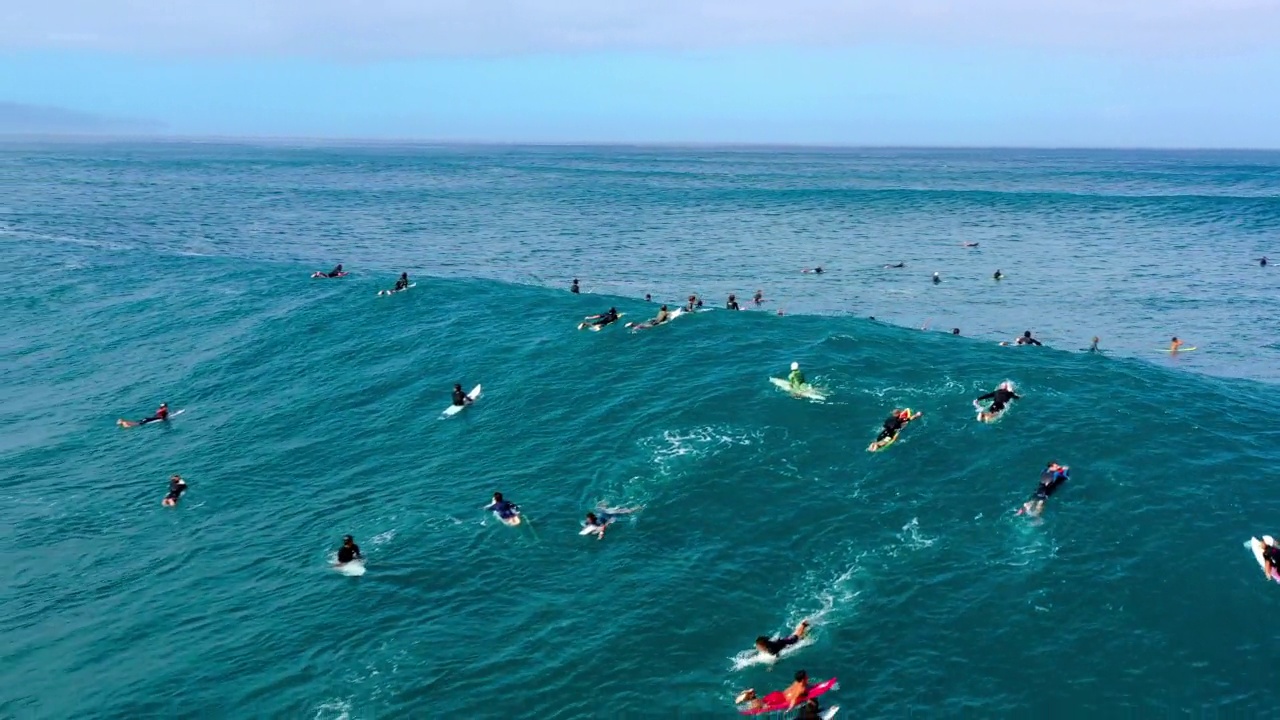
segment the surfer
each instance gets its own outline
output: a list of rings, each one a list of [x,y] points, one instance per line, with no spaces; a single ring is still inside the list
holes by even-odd
[[[993,275],[993,279],[997,281],[1001,280],[1004,277],[1000,269],[997,269]]]
[[[1095,335],[1092,339],[1091,346],[1087,350],[1088,352],[1095,353],[1101,352],[1099,346],[1100,338]]]
[[[1047,500],[1068,478],[1069,468],[1050,461],[1041,475],[1038,487],[1031,497],[1016,514],[1020,515],[1025,514],[1032,517],[1040,516]]]
[[[354,541],[353,536],[347,534],[343,540],[343,544],[337,552],[337,565],[341,566],[358,559],[363,561],[363,557],[359,548]]]
[[[812,269],[806,269],[802,270],[802,273],[807,274],[823,274],[824,272],[823,268],[820,265]]]
[[[452,394],[452,406],[463,406],[472,404],[474,402],[464,391],[461,384],[455,384]]]
[[[731,310],[739,310],[740,308],[736,298],[735,294],[730,294],[727,301],[726,305],[726,309]]]
[[[782,650],[793,645],[806,636],[810,625],[807,619],[800,622],[789,636],[782,638],[772,639],[766,636],[758,636],[755,641],[755,647],[762,653],[776,658]]]
[[[607,526],[613,522],[620,516],[636,512],[640,508],[621,508],[617,509],[603,508],[597,508],[598,512],[588,512],[583,523],[583,534],[596,534],[598,539],[602,540]]]
[[[939,272],[934,272],[932,278],[932,282],[935,284],[940,284],[941,281]]]
[[[495,492],[493,496],[493,501],[483,509],[489,510],[496,514],[500,519],[511,524],[518,524],[519,520],[520,510],[519,506],[514,503],[505,500],[501,492]]]
[[[979,246],[979,242],[964,242],[962,247],[971,248],[975,248]]]
[[[407,272],[402,272],[400,277],[396,282],[392,292],[398,292],[407,289],[410,283]]]
[[[619,315],[615,307],[611,307],[607,312],[600,314],[586,317],[586,319],[594,322],[589,323],[595,327],[600,328],[608,325],[618,320]]]
[[[883,267],[886,269],[898,269],[905,268],[905,262],[899,262],[895,264],[885,264]]]
[[[1273,579],[1280,571],[1280,547],[1278,547],[1274,538],[1268,534],[1262,537],[1263,545],[1262,555],[1264,575],[1269,579]]]
[[[759,305],[763,303],[764,301],[762,290],[758,289],[754,294],[753,299],[754,304]]]
[[[1032,337],[1032,334],[1030,330],[1026,330],[1023,335],[1016,340],[1014,344],[1019,346],[1024,345],[1042,346],[1042,343]]]
[[[576,277],[572,282],[570,292],[574,294],[580,294],[579,281]]]
[[[996,390],[978,397],[974,402],[975,406],[980,410],[979,418],[985,421],[993,419],[1004,411],[1009,401],[1021,399],[1013,390],[1013,383],[1006,381],[1000,384]],[[983,400],[991,400],[991,405],[984,410],[977,404]]]
[[[1183,344],[1183,343],[1177,336],[1172,337],[1168,352],[1173,353],[1177,353]]]
[[[1268,265],[1268,257],[1264,256],[1258,260],[1260,266],[1265,267]]]
[[[137,421],[129,421],[122,419],[118,419],[118,425],[123,428],[145,425],[150,423],[167,421],[169,418],[169,412],[167,404],[162,402],[153,416]]]
[[[960,329],[958,327],[952,329],[951,334],[955,336],[959,336],[961,333],[960,334]]]
[[[162,501],[162,505],[168,507],[172,507],[176,505],[181,495],[187,488],[187,484],[180,475],[174,474],[170,479],[169,492]]]
[[[790,368],[790,372],[788,376],[788,381],[792,390],[800,390],[806,383],[805,377],[801,370],[798,362],[792,362]]]
[[[652,302],[651,294],[647,293],[646,293],[644,298],[646,303],[647,302]]]
[[[895,408],[889,417],[883,422],[883,428],[876,439],[875,444],[879,445],[896,437],[897,435],[906,424],[921,417],[922,413],[918,412],[913,414],[909,408],[905,409],[901,409]]]

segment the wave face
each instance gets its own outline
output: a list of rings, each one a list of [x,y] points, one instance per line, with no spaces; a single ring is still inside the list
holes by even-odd
[[[972,712],[984,717],[1165,712],[1213,705],[1239,715],[1275,707],[1265,610],[1273,592],[1242,542],[1275,530],[1280,504],[1266,488],[1280,457],[1275,348],[1261,347],[1269,270],[1239,262],[1276,220],[1276,156],[1251,154],[752,151],[164,146],[8,146],[0,155],[0,230],[8,271],[1,342],[0,524],[15,570],[0,592],[9,685],[0,716],[178,716],[194,706],[230,716],[373,718],[457,712],[479,717],[730,716],[733,690],[780,688],[795,669],[842,680],[831,700],[853,716]],[[637,296],[748,294],[759,286],[770,300],[761,311],[696,313],[644,332],[574,330],[579,318],[614,305],[632,322],[656,311]],[[782,632],[805,616],[814,619],[813,641],[771,665],[747,654],[756,635]],[[1071,476],[1037,522],[1014,516],[1049,459],[1071,465]],[[1023,396],[996,424],[975,423],[971,400],[1008,378]],[[644,507],[598,540],[577,535],[579,518],[597,504]],[[888,450],[865,452],[889,409],[903,405],[925,412]],[[344,577],[327,567],[344,533],[355,534],[369,560],[364,577]],[[796,400],[767,382],[797,360],[828,400]],[[496,489],[523,505],[528,526],[508,529],[480,509]],[[116,417],[143,417],[162,399],[185,412],[166,426],[117,430]],[[441,420],[453,383],[485,385],[479,404]],[[1050,348],[1002,348],[989,340],[1031,325]],[[964,326],[962,338],[852,316],[856,314]],[[1158,353],[1171,326],[1202,349],[1171,361]],[[1107,357],[1077,352],[1089,334],[1075,312],[1103,331]],[[159,507],[173,472],[191,484],[177,509]],[[376,297],[406,267],[418,285],[403,295]],[[354,273],[341,281],[307,277],[338,260]],[[943,285],[930,288],[925,258],[945,259]],[[820,278],[795,272],[820,260],[832,269]],[[562,288],[577,273],[588,292],[574,297]],[[997,263],[1011,277],[995,287],[986,268]],[[908,276],[877,267],[903,257]]]

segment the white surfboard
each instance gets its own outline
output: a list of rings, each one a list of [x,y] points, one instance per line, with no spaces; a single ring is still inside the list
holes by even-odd
[[[1263,552],[1264,544],[1259,538],[1253,537],[1251,540],[1245,543],[1246,547],[1250,547],[1260,568],[1265,568],[1265,561]],[[1274,570],[1269,579],[1280,583],[1280,577],[1277,577]]]
[[[378,296],[389,296],[405,290],[410,289],[416,287],[416,282],[414,283],[410,283],[407,287],[402,290],[381,290],[377,292]]]
[[[801,397],[813,400],[822,401],[827,398],[815,390],[811,384],[804,384],[798,389],[793,389],[789,381],[781,378],[770,377],[770,382],[781,389],[795,396]]]
[[[366,572],[366,568],[363,560],[357,559],[348,562],[344,564],[336,565],[335,570],[347,576],[354,577],[363,576]]]
[[[450,405],[443,413],[445,417],[450,417],[462,411],[468,405]],[[468,398],[474,402],[479,398],[482,392],[482,385],[478,384],[467,395]]]

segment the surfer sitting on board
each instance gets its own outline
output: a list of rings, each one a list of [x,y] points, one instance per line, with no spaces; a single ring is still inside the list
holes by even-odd
[[[703,307],[703,301],[696,295],[690,295],[684,309],[688,312],[696,312],[699,308]]]
[[[603,539],[607,526],[613,522],[617,517],[635,512],[638,508],[624,508],[614,509],[598,508],[600,513],[588,512],[585,517],[582,534],[596,534],[599,540]]]
[[[1264,535],[1262,538],[1263,545],[1262,554],[1264,575],[1270,579],[1274,578],[1280,568],[1280,547],[1278,547],[1274,538],[1269,535]]]
[[[997,269],[993,275],[993,279],[998,281],[1002,279],[1003,275],[1000,269]]]
[[[618,320],[619,316],[616,308],[612,307],[606,312],[601,314],[590,316],[585,319],[594,321],[589,324],[597,327],[604,327]]]
[[[730,294],[727,301],[726,305],[726,309],[731,310],[739,310],[740,308],[736,298],[735,294]]]
[[[187,483],[182,479],[180,475],[174,474],[170,479],[169,492],[162,501],[162,505],[168,507],[172,507],[176,505],[181,495],[187,488]]]
[[[346,535],[343,540],[343,544],[338,551],[337,556],[337,565],[341,566],[358,559],[363,561],[363,557],[359,548],[355,543],[352,535]]]
[[[993,418],[1003,412],[1009,401],[1021,399],[1013,390],[1012,382],[1006,381],[1001,383],[995,391],[979,396],[975,401],[975,407],[979,407],[981,419],[988,420]],[[983,411],[977,403],[983,400],[992,400],[991,405]]]
[[[125,428],[143,425],[155,422],[167,421],[169,417],[169,412],[167,404],[162,402],[153,416],[137,421],[129,421],[122,419],[118,419],[118,425]]]
[[[1088,352],[1096,353],[1101,351],[1099,347],[1100,338],[1095,335],[1092,339],[1091,345],[1088,349]]]
[[[510,524],[518,524],[518,519],[520,512],[519,506],[511,502],[505,500],[501,492],[495,492],[493,496],[493,501],[483,509],[494,512],[503,522]]]
[[[784,649],[796,644],[801,639],[806,636],[809,628],[809,622],[806,618],[798,624],[792,634],[784,638],[772,639],[766,636],[757,636],[755,646],[761,653],[775,657]]]
[[[392,292],[401,291],[407,289],[410,283],[407,272],[402,272],[400,277],[396,282]]]
[[[329,278],[337,278],[346,274],[343,270],[343,265],[340,263],[330,272],[325,275]]]
[[[801,390],[806,383],[805,377],[801,371],[798,362],[792,362],[790,368],[791,370],[788,376],[788,381],[792,390]]]
[[[580,294],[579,280],[575,278],[572,282],[570,292],[574,294]]]
[[[1050,461],[1042,473],[1039,484],[1031,499],[1026,502],[1016,514],[1020,515],[1025,514],[1032,517],[1038,517],[1042,513],[1047,500],[1068,478],[1069,468]]]
[[[932,282],[935,284],[940,284],[941,282],[940,274],[938,272],[934,272],[932,278]]]
[[[463,406],[471,404],[474,402],[463,390],[461,384],[455,384],[452,395],[452,404],[455,406]]]
[[[1172,337],[1168,352],[1173,353],[1177,353],[1183,344],[1183,343],[1177,336]]]
[[[1030,330],[1026,330],[1022,336],[1016,339],[1014,343],[1016,345],[1027,345],[1042,346],[1041,342],[1033,338]]]

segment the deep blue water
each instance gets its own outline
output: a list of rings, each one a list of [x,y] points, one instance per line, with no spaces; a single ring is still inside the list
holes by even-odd
[[[1280,276],[1254,262],[1280,238],[1280,153],[892,151],[123,144],[0,145],[0,246],[7,261],[0,342],[0,535],[14,571],[0,593],[0,717],[734,717],[734,691],[780,689],[795,670],[840,678],[841,717],[1170,717],[1273,717],[1279,586],[1266,582],[1243,542],[1280,529],[1273,483],[1280,458]],[[769,298],[761,310],[700,312],[647,332],[577,332],[576,322],[613,304],[635,321],[696,291],[717,307],[731,291],[745,302],[757,287]],[[756,635],[781,632],[805,616],[814,619],[814,641],[771,667],[744,656]],[[1073,474],[1038,521],[1013,516],[1048,459],[1070,464]],[[599,541],[577,535],[578,519],[598,502],[645,506]],[[971,399],[1010,378],[1024,397],[997,424],[975,423]],[[888,410],[906,404],[926,414],[883,454],[864,452]],[[767,383],[798,360],[827,402],[798,401]],[[327,566],[344,533],[354,534],[368,557],[367,575],[347,578]],[[480,509],[496,489],[522,504],[529,525],[507,529]],[[448,421],[440,419],[454,382],[485,387],[480,403]],[[166,425],[119,430],[115,419],[144,417],[162,400],[186,411]],[[159,507],[173,472],[191,484],[177,509]],[[405,269],[419,284],[406,294],[376,298]],[[1175,333],[1199,350],[1176,357],[1159,352]],[[1045,348],[998,346],[1028,328]],[[340,281],[308,278],[339,261],[353,273]],[[1097,334],[1107,355],[1079,352]],[[579,276],[584,295],[564,291]]]

